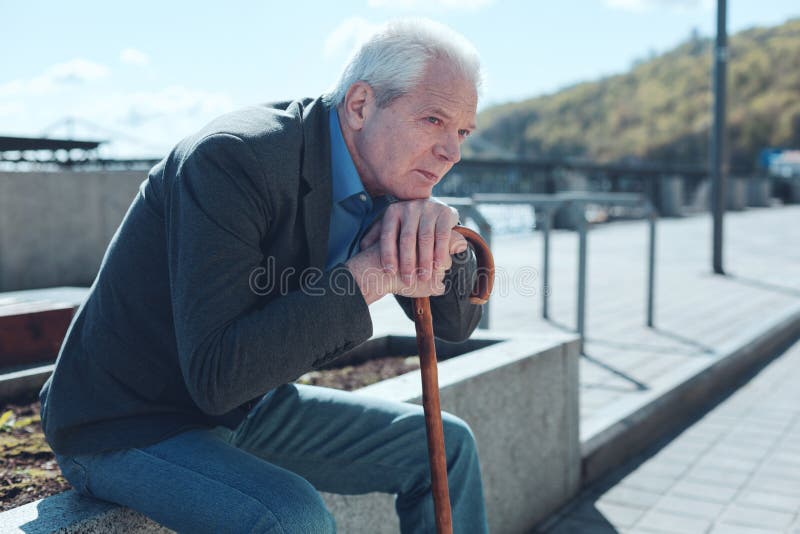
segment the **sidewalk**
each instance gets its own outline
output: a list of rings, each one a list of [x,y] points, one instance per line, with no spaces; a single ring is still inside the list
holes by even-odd
[[[800,376],[800,341],[796,343],[743,386],[672,440],[660,443],[587,489],[558,515],[536,532],[551,534],[579,533],[584,534],[614,533],[712,533],[717,534],[800,533]]]
[[[785,206],[726,213],[725,220],[724,276],[711,274],[712,220],[710,214],[659,220],[657,231],[655,300],[655,328],[646,327],[647,224],[643,221],[618,222],[593,228],[588,235],[587,286],[587,337],[580,365],[581,442],[590,446],[607,440],[604,434],[619,421],[641,413],[640,407],[657,400],[680,384],[747,346],[782,323],[799,324],[800,316],[800,206]],[[556,231],[551,238],[550,321],[541,319],[540,270],[542,254],[542,233],[497,237],[491,242],[498,273],[490,306],[490,328],[500,336],[521,332],[531,334],[573,330],[576,323],[577,237],[574,232]],[[382,299],[371,306],[376,336],[392,332],[414,335],[414,327],[391,299]]]

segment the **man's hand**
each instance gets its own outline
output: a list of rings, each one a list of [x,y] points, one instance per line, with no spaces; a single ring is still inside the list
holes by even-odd
[[[452,229],[458,224],[458,212],[445,204],[434,200],[422,199],[396,202],[387,208],[382,219],[371,228],[361,241],[361,250],[366,250],[379,241],[381,266],[385,272],[394,274],[398,272],[398,264],[401,281],[405,284],[410,284],[416,279],[423,281],[431,280],[433,272],[449,269],[450,255],[467,250],[467,241],[459,234],[453,234]]]
[[[462,235],[452,230],[459,220],[455,210],[437,201],[415,200],[395,203],[387,209],[382,220],[376,222],[361,241],[361,252],[345,263],[355,278],[368,304],[372,303],[387,294],[394,293],[410,297],[423,297],[441,295],[444,291],[443,276],[452,264],[451,254],[462,252],[467,249],[467,243]],[[394,268],[399,262],[400,270]]]

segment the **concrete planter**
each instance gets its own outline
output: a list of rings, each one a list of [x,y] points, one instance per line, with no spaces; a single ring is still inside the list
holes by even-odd
[[[771,199],[771,183],[767,177],[754,176],[747,179],[747,205],[750,207],[769,207]]]
[[[660,216],[665,217],[681,217],[684,213],[683,199],[684,197],[684,180],[682,176],[676,175],[671,176],[664,176],[658,181],[659,193],[659,204],[658,208]]]
[[[513,534],[526,532],[573,497],[580,488],[580,465],[578,382],[578,340],[567,334],[523,337],[481,332],[463,344],[441,343],[436,350],[440,356],[439,375],[442,408],[466,420],[475,434],[480,454],[490,531]],[[143,516],[129,510],[81,497],[71,491],[0,514],[0,523],[12,531],[39,532],[85,532],[87,528],[100,532],[167,532]],[[339,532],[380,534],[399,532],[392,496],[383,494],[348,496],[324,494],[325,501],[335,516]],[[421,378],[416,371],[363,388],[360,393],[393,400],[421,403]],[[377,355],[416,353],[415,338],[407,336],[385,336],[372,340],[345,356],[352,363]]]
[[[578,491],[580,484],[580,450],[578,428],[578,345],[573,336],[514,337],[439,363],[439,377],[442,408],[461,417],[469,424],[475,434],[480,454],[490,531],[506,533],[529,532],[534,525],[564,504]],[[394,533],[399,531],[392,496],[380,494],[349,496],[324,494],[325,501],[335,516],[340,532]],[[392,400],[421,403],[421,381],[419,372],[413,372],[360,389],[360,393]],[[396,345],[414,343],[414,338],[394,337],[387,342]],[[474,344],[486,343],[486,334],[468,342]]]
[[[745,209],[747,204],[747,179],[742,177],[734,176],[730,176],[727,180],[727,209],[731,211],[740,211]]]

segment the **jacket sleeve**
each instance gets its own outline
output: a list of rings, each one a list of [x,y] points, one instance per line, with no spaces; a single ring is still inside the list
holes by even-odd
[[[254,275],[281,277],[281,273],[264,273],[270,262],[261,249],[267,250],[273,225],[267,180],[288,179],[283,176],[270,176],[245,141],[231,134],[215,134],[199,141],[181,163],[165,200],[165,214],[171,297],[180,367],[188,391],[199,408],[210,415],[223,414],[279,385],[295,379],[304,372],[335,357],[372,336],[372,325],[367,306],[348,270],[305,272],[299,290],[279,292],[279,296],[267,300],[253,285]]]
[[[430,298],[434,336],[447,341],[458,342],[466,340],[472,333],[479,323],[482,313],[482,306],[471,304],[468,299],[477,277],[477,260],[470,244],[468,250],[462,253],[454,255],[452,268],[445,274],[445,294]],[[414,320],[413,302],[412,298],[395,295],[396,299],[409,319]]]

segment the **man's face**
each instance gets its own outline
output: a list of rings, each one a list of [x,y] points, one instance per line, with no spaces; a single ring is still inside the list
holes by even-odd
[[[474,85],[444,61],[434,59],[426,68],[423,79],[407,94],[394,100],[390,105],[384,108],[378,108],[373,99],[365,104],[363,125],[354,138],[355,152],[354,161],[367,191],[372,196],[390,194],[402,200],[428,198],[433,188],[460,158],[460,145],[475,128],[477,94]]]

